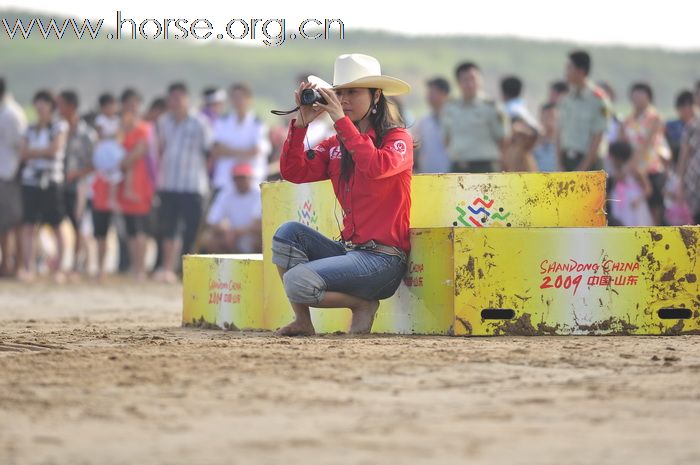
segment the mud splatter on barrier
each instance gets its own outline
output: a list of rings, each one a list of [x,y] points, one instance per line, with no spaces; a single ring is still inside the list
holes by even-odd
[[[233,322],[229,323],[230,322],[224,322],[224,329],[230,331],[240,331],[240,330]]]
[[[574,193],[576,189],[576,181],[572,180],[566,182],[558,182],[558,188],[556,193],[557,197],[561,197],[569,194],[570,193]]]
[[[456,296],[460,295],[463,290],[475,287],[474,286],[474,279],[473,258],[470,257],[469,263],[471,263],[471,270],[469,264],[456,267],[455,272],[455,294]]]
[[[666,330],[665,334],[668,335],[678,335],[682,333],[684,326],[684,320],[680,319],[676,324]]]
[[[542,334],[533,326],[531,319],[531,314],[525,313],[515,319],[502,322],[494,331],[494,335],[532,336],[538,335]]]
[[[696,233],[693,229],[681,227],[679,228],[682,239],[687,251],[688,255],[691,256],[695,254],[695,247],[697,243],[697,237]]]
[[[194,327],[202,329],[223,329],[215,324],[206,321],[203,316],[200,316],[199,320],[194,318],[191,323],[185,323],[185,327]]]
[[[648,254],[649,250],[649,248],[647,244],[643,245],[641,249],[640,256],[636,258],[639,260],[641,257],[645,257]]]
[[[539,322],[537,328],[538,334],[540,334],[557,335],[559,332],[560,326],[561,325],[557,324],[554,326],[547,325],[547,324],[543,322]]]
[[[673,267],[667,271],[661,276],[660,281],[663,282],[673,281],[675,278],[675,274],[677,270],[677,267]]]
[[[473,331],[473,329],[470,323],[462,317],[456,316],[457,321],[462,325],[465,331],[466,335],[472,335]]]
[[[617,317],[610,317],[608,319],[590,324],[577,324],[577,329],[581,331],[586,331],[590,334],[603,333],[611,335],[627,335],[632,334],[639,327]]]
[[[466,267],[466,271],[472,275],[473,277],[474,275],[474,269],[475,271],[474,262],[474,258],[470,256],[467,263]]]

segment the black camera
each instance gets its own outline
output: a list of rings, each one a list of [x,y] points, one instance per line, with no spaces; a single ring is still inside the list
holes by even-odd
[[[312,88],[308,88],[301,91],[300,100],[301,105],[311,105],[315,103],[327,104],[327,102],[323,96],[322,96],[318,90]]]

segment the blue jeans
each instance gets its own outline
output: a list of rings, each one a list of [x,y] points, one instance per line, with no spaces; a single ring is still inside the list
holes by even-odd
[[[392,255],[369,250],[348,250],[342,242],[327,238],[317,231],[300,223],[292,221],[282,224],[274,234],[272,244],[272,262],[287,270],[283,278],[286,293],[291,302],[316,305],[323,300],[326,291],[335,291],[359,297],[368,300],[381,300],[392,296],[396,291],[407,270],[407,260],[405,255]]]

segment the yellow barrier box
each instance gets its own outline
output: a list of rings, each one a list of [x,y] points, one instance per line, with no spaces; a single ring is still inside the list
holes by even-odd
[[[238,255],[186,255],[183,259],[183,325],[189,326],[214,327],[225,329],[264,329],[263,298],[263,254]]]
[[[700,273],[699,252],[700,227],[655,227],[651,228],[599,228],[455,229],[455,335],[630,334],[687,334],[700,333],[700,288],[697,277]]]

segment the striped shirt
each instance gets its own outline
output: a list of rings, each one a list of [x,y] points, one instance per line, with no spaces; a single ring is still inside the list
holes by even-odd
[[[59,184],[64,182],[64,170],[65,144],[51,158],[33,158],[27,161],[22,172],[22,184],[29,186],[38,186],[44,188],[50,183]],[[51,146],[55,138],[61,134],[68,132],[68,123],[64,120],[60,119],[56,119],[46,126],[30,125],[25,136],[27,143],[29,149],[45,149]]]
[[[97,141],[97,132],[89,126],[86,121],[80,119],[73,131],[69,130],[65,152],[65,174],[91,167],[94,148]],[[79,180],[74,180],[66,183],[65,189],[69,191],[76,191]]]
[[[700,116],[697,116],[686,124],[682,138],[682,144],[688,147],[688,158],[686,168],[684,175],[685,197],[691,210],[694,215],[700,214]]]
[[[159,168],[158,186],[160,191],[167,191],[206,194],[209,190],[207,171],[206,158],[212,142],[212,133],[209,124],[196,112],[190,111],[184,119],[178,122],[172,113],[166,113],[157,121],[157,128],[160,144],[161,156]]]

